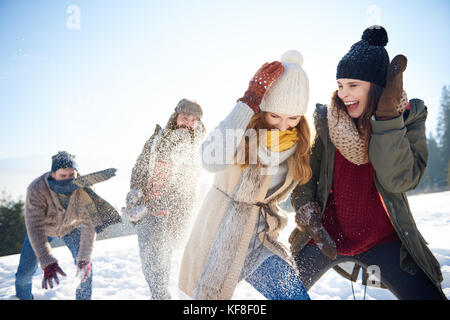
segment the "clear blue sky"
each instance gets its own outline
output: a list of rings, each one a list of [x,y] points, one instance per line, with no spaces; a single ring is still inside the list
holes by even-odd
[[[327,103],[336,86],[335,73],[338,61],[361,36],[364,29],[370,24],[379,23],[388,30],[389,42],[386,48],[392,58],[400,52],[410,59],[405,76],[405,87],[409,97],[422,98],[429,108],[428,132],[434,131],[442,86],[450,83],[450,1],[328,1],[244,1],[117,1],[95,0],[48,1],[0,0],[0,159],[39,155],[48,157],[63,149],[76,154],[86,170],[116,166],[128,173],[145,141],[152,133],[156,123],[163,125],[179,100],[184,97],[197,100],[204,109],[204,121],[209,131],[228,113],[245,90],[249,80],[263,62],[276,60],[285,50],[298,49],[304,56],[304,67],[310,78],[311,91],[309,109],[310,115],[316,102]],[[75,4],[80,10],[80,29],[69,29],[66,24],[71,15],[66,8]]]

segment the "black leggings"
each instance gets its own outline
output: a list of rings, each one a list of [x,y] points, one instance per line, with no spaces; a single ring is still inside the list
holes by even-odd
[[[399,300],[427,299],[442,300],[443,298],[438,289],[419,267],[415,275],[411,275],[400,268],[400,253],[401,241],[395,241],[378,245],[363,253],[352,256],[346,256],[338,255],[336,259],[332,260],[320,252],[320,249],[313,245],[308,244],[295,258],[297,266],[299,270],[300,278],[307,291],[331,268],[340,263],[351,261],[365,268],[373,265],[378,266],[380,271],[381,281]]]

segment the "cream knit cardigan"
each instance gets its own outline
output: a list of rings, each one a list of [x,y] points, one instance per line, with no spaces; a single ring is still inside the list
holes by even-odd
[[[265,174],[261,175],[261,167],[253,166],[243,169],[237,165],[223,165],[223,169],[216,173],[213,185],[207,194],[198,214],[182,258],[179,279],[179,288],[184,292],[195,299],[231,299],[241,273],[252,235],[258,220],[258,216],[263,212],[267,223],[266,230],[258,234],[259,239],[267,249],[288,262],[295,270],[295,264],[289,251],[278,239],[279,233],[287,224],[287,214],[276,205],[285,200],[296,185],[293,178],[294,160],[292,156],[287,159],[288,169],[285,180],[276,191],[266,198],[271,182],[271,167],[265,168]],[[237,116],[232,112],[229,116]]]

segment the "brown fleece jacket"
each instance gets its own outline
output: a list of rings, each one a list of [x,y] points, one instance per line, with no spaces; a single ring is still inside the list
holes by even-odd
[[[48,240],[48,236],[56,237],[61,237],[71,232],[75,229],[81,227],[80,249],[77,257],[77,261],[85,261],[90,262],[93,245],[96,235],[93,222],[89,215],[89,210],[96,206],[84,189],[78,189],[71,194],[67,210],[62,206],[56,193],[51,190],[48,183],[49,171],[33,181],[27,189],[25,209],[25,219],[28,236],[35,253],[42,269],[54,262],[58,262],[52,254],[51,247]]]

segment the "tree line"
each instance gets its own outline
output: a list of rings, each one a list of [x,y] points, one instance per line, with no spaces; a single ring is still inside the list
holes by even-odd
[[[450,86],[444,86],[442,90],[438,120],[438,123],[435,134],[430,133],[427,139],[428,149],[428,165],[424,175],[418,187],[416,188],[415,193],[422,192],[433,192],[449,190],[450,182],[450,100]]]

